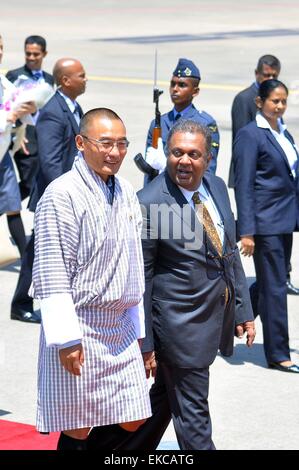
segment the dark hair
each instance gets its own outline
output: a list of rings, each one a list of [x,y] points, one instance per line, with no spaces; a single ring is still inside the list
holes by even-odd
[[[195,88],[199,86],[200,82],[200,79],[194,77],[190,77],[190,78],[192,81],[193,87],[195,87]]]
[[[284,88],[288,96],[288,89],[284,83],[276,79],[271,79],[263,81],[260,85],[258,95],[261,99],[263,103],[270,95],[274,89],[279,88]]]
[[[112,110],[108,108],[94,108],[85,113],[81,119],[80,124],[80,134],[82,134],[86,133],[89,126],[93,119],[105,117],[112,120],[119,120],[123,122],[121,118],[117,115],[117,113]]]
[[[47,47],[46,41],[42,36],[36,35],[32,35],[28,37],[25,40],[24,46],[26,47],[26,45],[31,44],[36,44],[40,46],[43,53],[44,52],[46,51],[46,45]]]
[[[183,119],[179,119],[171,129],[167,137],[166,148],[166,155],[169,156],[170,152],[169,144],[171,139],[175,133],[184,133],[201,134],[205,138],[206,150],[206,158],[211,152],[211,147],[212,139],[211,134],[208,128],[199,124],[199,123],[193,120],[189,119],[187,120]]]
[[[263,56],[259,58],[258,63],[256,69],[257,72],[262,72],[263,66],[263,65],[267,65],[272,68],[277,69],[279,72],[281,68],[281,64],[279,60],[279,59],[272,55],[268,54],[267,55],[263,55]]]

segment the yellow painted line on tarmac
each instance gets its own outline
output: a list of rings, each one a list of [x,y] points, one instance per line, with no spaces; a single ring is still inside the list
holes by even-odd
[[[92,81],[96,81],[116,83],[121,83],[141,85],[148,85],[153,86],[153,80],[147,79],[139,79],[123,77],[96,76],[88,76],[88,79]],[[244,89],[244,86],[239,86],[219,84],[200,84],[200,88],[207,89],[223,90],[227,90],[238,91]],[[157,86],[163,86],[169,87],[169,81],[157,81]]]
[[[101,76],[88,75],[88,80],[93,81],[105,82],[112,83],[119,83],[137,85],[146,85],[153,86],[153,79],[142,79],[125,77]],[[202,83],[204,84],[200,84],[200,88],[203,89],[223,91],[239,91],[245,88],[246,86],[237,85],[215,84],[206,84]],[[169,87],[169,81],[157,81],[157,86]],[[299,95],[299,89],[293,89],[295,90],[290,90],[290,94]],[[0,69],[0,73],[6,74],[7,70]]]

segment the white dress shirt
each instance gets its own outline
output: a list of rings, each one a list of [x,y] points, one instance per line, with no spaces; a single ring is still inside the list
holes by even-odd
[[[222,245],[224,244],[224,227],[223,222],[218,210],[212,197],[205,186],[204,186],[202,182],[198,189],[194,191],[190,191],[180,186],[178,186],[181,191],[189,204],[194,208],[194,203],[192,199],[194,193],[198,191],[201,200],[207,209],[210,215],[218,234],[221,241]]]
[[[63,97],[67,104],[75,119],[78,125],[80,124],[80,118],[79,113],[75,112],[77,106],[78,106],[77,102],[72,100],[67,96],[64,94],[59,90],[58,89],[59,94]]]
[[[295,147],[289,139],[285,136],[284,131],[288,128],[285,124],[281,122],[281,119],[278,119],[278,126],[279,132],[273,129],[272,128],[267,120],[261,113],[257,113],[256,122],[258,127],[263,128],[269,129],[281,147],[285,154],[288,160],[290,168],[293,176],[296,177],[296,168],[298,160],[298,156]]]

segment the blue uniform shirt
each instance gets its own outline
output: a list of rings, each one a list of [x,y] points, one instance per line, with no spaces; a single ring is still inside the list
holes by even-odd
[[[212,137],[212,159],[207,170],[215,174],[217,165],[217,157],[219,149],[219,133],[218,128],[216,122],[213,117],[204,111],[197,110],[193,104],[192,104],[180,113],[182,115],[181,119],[191,119],[195,121],[204,126],[208,127],[211,133]],[[169,111],[171,112],[166,113],[161,116],[161,121],[162,139],[164,147],[165,147],[168,134],[175,122],[175,115],[174,110]],[[155,120],[153,120],[150,126],[147,137],[146,145],[146,149],[152,145],[152,135],[153,129],[155,125]]]

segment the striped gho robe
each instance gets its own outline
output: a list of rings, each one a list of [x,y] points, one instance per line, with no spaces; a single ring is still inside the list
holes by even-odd
[[[137,339],[144,336],[144,320],[142,310],[138,305],[144,290],[144,271],[140,236],[142,223],[139,203],[131,185],[120,177],[114,177],[114,196],[105,182],[87,166],[80,152],[71,170],[51,183],[38,204],[35,216],[35,253],[32,284],[30,294],[40,300],[42,315],[38,372],[38,393],[37,430],[44,432],[58,431],[138,420],[151,416],[151,410],[143,362]],[[74,376],[65,370],[59,361],[59,349],[81,341],[83,346],[85,359],[80,376]]]

